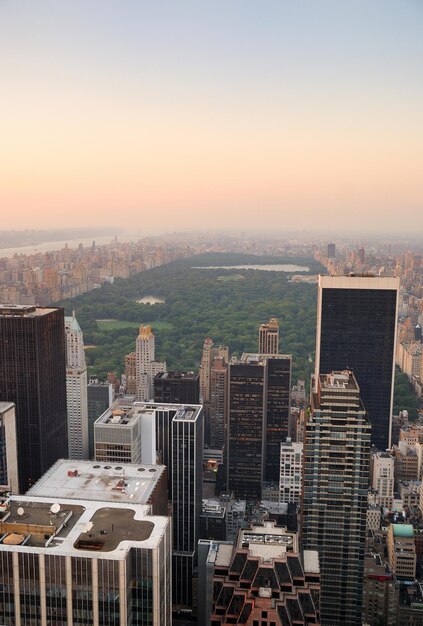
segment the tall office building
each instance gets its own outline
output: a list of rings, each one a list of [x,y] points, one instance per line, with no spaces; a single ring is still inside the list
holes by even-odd
[[[160,403],[185,404],[199,404],[199,375],[193,372],[172,371],[170,372],[161,372],[157,374],[154,379],[154,403]]]
[[[287,438],[286,442],[282,442],[280,446],[280,472],[279,495],[279,502],[290,503],[299,503],[301,498],[302,486],[303,460],[303,443],[299,442],[292,442],[290,438]]]
[[[88,413],[89,445],[89,458],[94,459],[94,422],[113,404],[113,388],[112,383],[100,382],[96,379],[90,381],[87,387]]]
[[[229,399],[227,440],[225,450],[225,461],[228,489],[234,491],[238,498],[253,499],[261,499],[262,480],[279,483],[280,471],[280,445],[289,434],[289,423],[291,380],[291,355],[266,356],[246,353],[237,361],[231,361],[229,368]]]
[[[155,362],[155,338],[151,326],[145,326],[141,325],[139,334],[136,341],[136,371],[137,401],[147,402],[153,399],[154,395],[154,378],[157,373],[166,371],[166,362]]]
[[[88,459],[89,451],[87,384],[87,372],[82,331],[74,315],[65,318],[66,356],[66,380],[67,402],[69,459]]]
[[[391,423],[394,383],[394,366],[399,279],[362,276],[320,276],[318,291],[316,358],[316,382],[320,372],[325,373],[335,370],[349,369],[353,371],[360,389],[361,397],[372,426],[372,442],[379,450],[384,450],[390,446]]]
[[[279,322],[277,318],[271,318],[268,323],[264,323],[259,326],[258,347],[258,354],[270,354],[274,355],[279,353]]]
[[[126,387],[126,393],[130,395],[136,395],[137,391],[136,366],[136,352],[132,352],[125,356],[125,365]]]
[[[210,426],[210,433],[209,442],[211,448],[220,449],[224,448],[228,419],[228,366],[223,357],[216,357],[211,369],[210,380],[210,416],[209,420]]]
[[[327,246],[327,257],[331,259],[331,258],[335,258],[336,254],[336,244],[332,243],[328,243]]]
[[[229,358],[229,351],[227,346],[222,345],[218,346],[214,346],[213,340],[208,336],[204,342],[199,374],[200,388],[200,402],[202,403],[204,412],[204,434],[206,446],[210,443],[211,432],[210,417],[211,380],[211,373],[216,358],[223,358],[226,363]]]
[[[18,493],[19,480],[18,473],[18,460],[15,404],[8,402],[0,402],[0,492],[9,491],[13,493]]]
[[[361,624],[363,572],[366,532],[367,497],[369,474],[370,434],[371,427],[360,397],[360,390],[352,371],[343,371],[319,375],[316,391],[312,394],[311,413],[306,425],[306,438],[304,450],[304,477],[302,511],[302,537],[304,549],[318,550],[320,556],[321,574],[321,624],[332,626]]]
[[[172,420],[172,494],[173,516],[173,553],[172,557],[173,573],[173,603],[174,609],[190,609],[193,605],[193,584],[194,570],[197,564],[198,542],[200,535],[200,518],[202,510],[202,476],[203,454],[203,415],[202,406],[181,406],[175,414]]]
[[[16,405],[16,418],[19,482],[19,491],[24,492],[59,458],[67,457],[68,451],[66,397],[66,366],[64,316],[63,309],[19,305],[13,306],[2,305],[0,309],[0,400],[12,402]]]

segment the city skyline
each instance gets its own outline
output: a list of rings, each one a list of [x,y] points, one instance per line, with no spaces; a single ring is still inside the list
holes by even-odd
[[[158,220],[168,228],[237,227],[241,218],[244,229],[267,223],[280,228],[296,228],[301,214],[301,226],[357,228],[362,221],[368,231],[404,229],[404,211],[415,227],[421,224],[423,189],[420,173],[423,140],[421,69],[423,42],[420,36],[423,13],[420,3],[389,0],[383,3],[345,2],[267,3],[265,11],[257,2],[212,3],[128,2],[123,9],[120,3],[60,3],[44,0],[36,5],[6,2],[0,4],[0,52],[8,61],[1,73],[6,95],[1,126],[2,139],[1,206],[8,213],[8,227],[62,227],[78,223],[111,225],[123,223],[149,232],[157,229]]]

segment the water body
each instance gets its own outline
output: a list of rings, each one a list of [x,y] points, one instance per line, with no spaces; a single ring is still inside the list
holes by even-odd
[[[158,298],[154,296],[146,296],[141,299],[135,301],[140,304],[152,304],[150,305],[165,303],[165,300]]]
[[[29,255],[46,252],[62,250],[67,243],[69,249],[76,249],[81,243],[85,248],[91,246],[92,242],[95,241],[96,245],[104,245],[111,244],[114,240],[114,235],[105,235],[107,236],[92,237],[68,240],[51,241],[27,246],[8,248],[0,248],[0,258],[4,257],[11,258],[16,254],[22,254]],[[118,242],[135,240],[133,236],[118,235]]]
[[[218,269],[233,270],[231,269],[240,270],[238,269],[251,270],[269,271],[284,272],[288,273],[295,272],[309,272],[309,267],[290,264],[277,264],[273,265],[243,265],[221,266],[196,266],[192,269],[199,269],[203,270],[208,269]]]

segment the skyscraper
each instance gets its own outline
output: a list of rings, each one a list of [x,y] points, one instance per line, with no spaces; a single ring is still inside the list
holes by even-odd
[[[231,361],[229,368],[229,394],[228,427],[225,455],[225,462],[227,473],[228,489],[235,492],[237,498],[260,499],[263,480],[279,483],[280,471],[280,445],[289,434],[290,393],[291,383],[291,355],[263,355],[244,353],[239,361]]]
[[[89,446],[89,458],[94,459],[94,422],[113,404],[113,387],[110,383],[104,382],[100,382],[96,379],[90,381],[87,387],[88,411]]]
[[[220,449],[224,448],[227,427],[228,415],[228,366],[223,357],[216,357],[212,366],[210,378],[210,447]]]
[[[0,400],[14,402],[16,406],[16,421],[19,468],[19,490],[24,493],[58,458],[68,457],[66,394],[66,368],[64,314],[63,309],[19,305],[13,306],[2,305],[0,311]]]
[[[193,581],[194,569],[197,563],[198,543],[200,536],[200,518],[202,510],[202,476],[203,454],[203,413],[202,406],[180,406],[172,420],[172,493],[173,515],[173,554],[172,558],[173,572],[173,604],[175,608],[191,608],[193,601]]]
[[[264,323],[259,326],[258,347],[258,354],[279,354],[279,322],[277,318],[271,318],[268,323]]]
[[[88,459],[89,451],[88,416],[87,389],[87,372],[82,332],[74,314],[69,317],[65,317],[66,359],[66,380],[67,402],[69,459]]]
[[[385,450],[390,444],[390,437],[394,382],[394,366],[399,279],[362,276],[320,276],[318,291],[316,360],[316,382],[320,372],[325,373],[335,370],[349,369],[353,371],[359,385],[362,400],[372,426],[372,443],[381,450]]]
[[[311,413],[306,424],[302,512],[302,536],[304,549],[318,550],[321,564],[321,624],[332,626],[361,624],[363,572],[366,532],[367,495],[369,474],[370,436],[370,425],[360,397],[360,390],[352,371],[343,371],[319,375],[316,388],[312,396]]]
[[[166,371],[166,362],[155,362],[155,338],[151,326],[145,326],[141,325],[136,342],[136,370],[137,400],[144,402],[154,399],[154,378],[157,373]]]
[[[211,384],[211,374],[215,359],[216,358],[223,358],[226,363],[229,358],[229,351],[227,346],[222,345],[218,346],[214,346],[213,341],[210,337],[207,337],[204,342],[199,374],[200,388],[200,402],[202,403],[204,412],[204,433],[205,443],[209,445],[211,436],[210,427],[210,406]]]
[[[15,407],[13,403],[5,402],[0,402],[0,490],[9,491],[13,493],[18,493],[18,487],[19,483],[18,474],[18,458],[16,432],[16,418]]]

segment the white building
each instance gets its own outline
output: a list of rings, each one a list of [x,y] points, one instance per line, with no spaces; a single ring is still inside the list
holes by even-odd
[[[147,402],[154,399],[154,378],[156,374],[167,371],[166,362],[159,362],[155,361],[155,338],[151,326],[145,326],[141,325],[136,342],[136,376],[137,400],[141,402]]]
[[[285,443],[281,443],[280,450],[280,472],[279,495],[279,502],[292,503],[298,503],[301,499],[303,455],[303,443],[293,442],[288,437]]]
[[[18,458],[16,428],[16,421],[15,404],[8,402],[0,402],[0,490],[15,493],[19,493],[18,468]]]
[[[8,589],[8,601],[3,600],[2,623],[18,626],[60,624],[80,624],[129,626],[144,623],[145,615],[149,616],[148,623],[154,626],[169,626],[171,622],[171,526],[168,516],[150,516],[148,506],[131,503],[69,499],[28,495],[10,497],[5,504],[5,509],[1,512],[2,534],[0,545],[0,577],[3,589]]]
[[[375,492],[375,502],[380,506],[391,509],[393,505],[394,489],[394,470],[395,460],[393,456],[387,452],[381,452],[377,451],[372,453],[371,458],[371,486]]]
[[[82,331],[74,315],[65,318],[66,354],[66,379],[69,459],[87,459],[89,454],[88,410],[87,391],[87,374]]]

